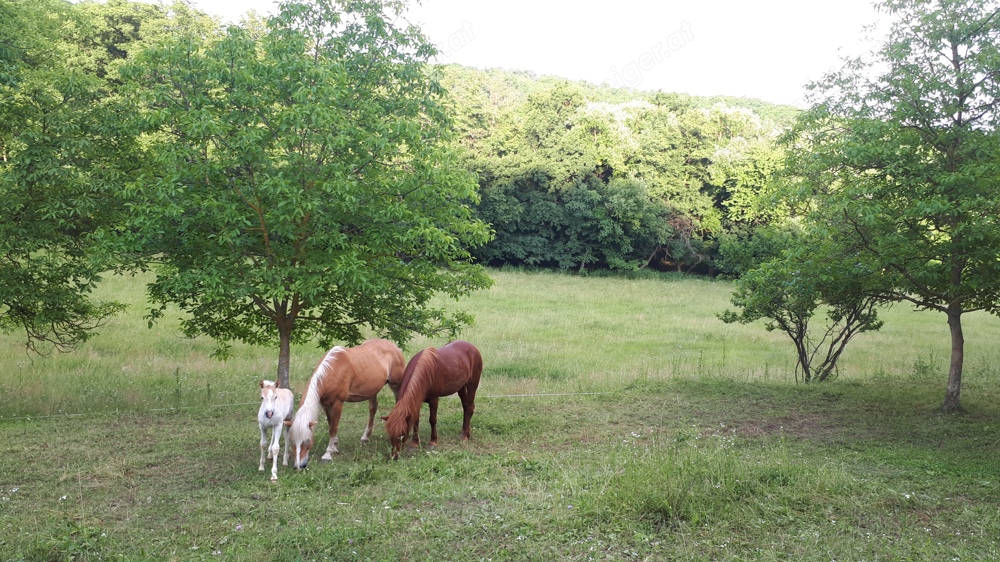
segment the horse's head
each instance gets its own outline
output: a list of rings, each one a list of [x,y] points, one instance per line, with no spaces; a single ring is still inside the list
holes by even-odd
[[[385,427],[391,446],[391,459],[398,460],[400,452],[409,435],[410,429],[411,415],[399,415],[393,416],[392,412],[387,416],[381,417],[385,422]]]
[[[267,380],[260,380],[261,396],[261,405],[258,417],[262,416],[268,420],[272,418],[275,412],[277,400],[277,387],[275,382]]]
[[[306,468],[309,458],[309,453],[313,445],[313,427],[318,423],[315,421],[310,421],[306,424],[304,419],[300,420],[295,419],[283,422],[288,428],[287,441],[294,454],[294,466],[296,470],[301,470]]]

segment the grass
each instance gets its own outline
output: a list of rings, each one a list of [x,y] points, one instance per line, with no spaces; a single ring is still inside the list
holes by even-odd
[[[398,463],[387,460],[388,446],[380,426],[368,446],[358,443],[366,411],[363,403],[345,406],[339,457],[296,474],[281,466],[277,485],[257,471],[256,380],[274,375],[274,351],[239,346],[228,363],[208,359],[212,342],[179,338],[169,322],[149,331],[141,317],[142,293],[134,279],[109,279],[101,289],[133,305],[75,353],[29,359],[13,335],[3,338],[0,383],[5,405],[0,430],[0,560],[992,560],[1000,556],[1000,463],[995,462],[1000,421],[999,320],[986,315],[968,316],[963,415],[939,414],[946,376],[948,332],[943,318],[898,307],[886,312],[887,326],[850,344],[839,380],[823,385],[795,386],[788,342],[758,326],[728,326],[714,317],[728,305],[729,283],[673,276],[645,279],[585,278],[554,274],[495,271],[496,287],[460,303],[478,322],[463,335],[482,349],[486,365],[470,442],[457,442],[462,413],[456,397],[441,400],[439,447],[408,452]],[[308,346],[293,350],[292,381],[302,385],[322,351]],[[405,354],[441,342],[416,339]],[[384,392],[379,415],[391,409],[391,394]]]

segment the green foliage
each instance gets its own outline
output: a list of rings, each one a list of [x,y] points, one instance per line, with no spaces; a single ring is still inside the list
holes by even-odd
[[[217,23],[205,14],[182,2],[175,2],[171,4],[156,4],[126,0],[86,0],[76,4],[76,9],[81,17],[77,26],[66,31],[73,36],[87,72],[108,80],[115,88],[121,85],[117,69],[120,64],[146,47],[154,45],[172,35],[183,32],[210,36],[216,33]]]
[[[781,167],[784,162],[784,154],[776,145],[774,137],[761,135],[755,138],[737,137],[724,147],[720,147],[713,156],[713,162],[710,170],[712,181],[718,188],[715,198],[723,209],[728,222],[741,225],[765,225],[788,217],[789,213],[787,206],[776,194],[776,179],[781,173]]]
[[[49,345],[68,350],[91,336],[93,329],[121,308],[117,303],[92,300],[90,295],[102,271],[113,265],[113,259],[101,250],[102,235],[120,226],[124,209],[114,196],[124,183],[125,169],[135,157],[132,140],[119,134],[118,120],[127,112],[93,63],[86,46],[94,39],[86,13],[63,1],[5,2],[0,6],[0,213],[0,330],[24,332],[29,348],[44,353]]]
[[[633,180],[612,180],[607,186],[595,178],[560,191],[532,189],[530,177],[515,180],[513,184],[485,190],[478,211],[482,219],[491,223],[497,234],[497,242],[486,246],[477,252],[477,258],[491,264],[510,263],[566,269],[574,267],[609,267],[613,269],[635,269],[643,264],[645,256],[641,253],[659,241],[657,228],[664,223],[642,184]]]
[[[497,71],[477,71],[451,66],[444,68],[446,86],[454,93],[458,143],[464,150],[467,168],[478,173],[483,199],[476,207],[477,215],[496,229],[496,238],[474,254],[486,263],[571,268],[589,267],[627,269],[653,264],[688,267],[711,260],[716,238],[732,221],[762,224],[782,215],[781,207],[759,203],[769,194],[769,178],[778,167],[780,152],[774,148],[775,125],[746,109],[717,103],[706,107],[696,106],[692,98],[682,95],[626,93],[550,78],[539,78]]]
[[[714,263],[718,270],[725,275],[736,278],[764,263],[771,261],[780,257],[783,251],[790,249],[794,246],[801,234],[801,227],[794,223],[774,223],[757,228],[743,227],[732,228],[719,236],[719,251]]]
[[[217,42],[205,41],[198,35],[182,35],[147,51],[122,70],[140,110],[135,126],[144,136],[148,166],[128,194],[134,205],[131,226],[143,236],[136,243],[147,257],[161,262],[149,294],[160,307],[151,311],[157,319],[171,302],[191,315],[182,322],[186,335],[207,334],[224,345],[233,339],[254,344],[279,344],[279,380],[287,385],[288,345],[317,338],[324,347],[337,340],[357,344],[371,331],[403,343],[415,334],[455,333],[470,317],[426,306],[438,292],[456,299],[491,283],[484,271],[469,262],[468,248],[488,241],[488,227],[473,218],[467,205],[477,199],[475,180],[460,168],[446,144],[450,124],[443,91],[424,65],[433,50],[415,29],[394,27],[399,2],[321,2],[285,5],[261,33],[233,25]]]
[[[836,377],[838,361],[850,340],[857,334],[882,328],[876,309],[882,300],[877,287],[877,270],[849,255],[840,254],[838,247],[823,240],[803,238],[800,244],[785,250],[779,258],[763,263],[744,273],[738,281],[731,301],[740,312],[727,311],[719,316],[725,322],[751,323],[761,319],[766,319],[765,328],[769,331],[778,330],[792,340],[796,350],[797,374],[804,383],[821,382]],[[819,310],[825,312],[826,322],[819,329],[811,321]]]
[[[867,60],[855,60],[813,85],[816,102],[789,139],[801,151],[790,166],[800,175],[799,200],[816,208],[810,219],[838,231],[860,257],[880,272],[880,292],[888,299],[908,302],[946,314],[951,329],[952,364],[943,408],[950,411],[959,410],[963,356],[961,320],[963,313],[981,309],[996,311],[1000,296],[1000,226],[995,219],[1000,211],[1000,192],[995,188],[1000,178],[1000,77],[994,72],[1000,56],[996,2],[905,0],[889,0],[880,6],[897,18],[881,47]]]
[[[746,108],[765,121],[773,123],[780,129],[792,127],[802,112],[799,108],[788,105],[777,105],[759,99],[742,97],[726,96],[711,96],[705,97],[689,96],[690,103],[697,108],[710,108],[719,104],[730,107]]]

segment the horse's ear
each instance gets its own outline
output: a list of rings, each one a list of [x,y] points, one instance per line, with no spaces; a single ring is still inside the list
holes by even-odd
[[[309,424],[309,428],[311,429],[319,422],[315,421],[311,421]]]
[[[285,420],[283,423],[285,427],[289,427],[289,429],[292,425],[292,421],[290,420]]]
[[[384,416],[381,416],[381,418],[383,421],[387,421],[388,419],[388,415]]]
[[[261,379],[259,385],[260,383],[260,387],[263,388],[264,386],[264,381],[265,380]]]

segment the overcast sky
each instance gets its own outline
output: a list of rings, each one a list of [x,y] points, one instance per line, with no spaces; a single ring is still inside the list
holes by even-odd
[[[869,46],[863,28],[879,19],[871,0],[806,1],[800,0],[706,0],[693,1],[617,0],[613,2],[572,2],[565,0],[424,0],[419,7],[411,3],[408,20],[419,25],[442,52],[437,62],[453,62],[474,67],[515,69],[644,90],[660,90],[698,95],[725,95],[754,97],[777,103],[803,105],[804,84],[839,66],[842,56],[862,54]],[[235,22],[247,9],[269,14],[278,6],[273,0],[193,0],[196,7]]]

